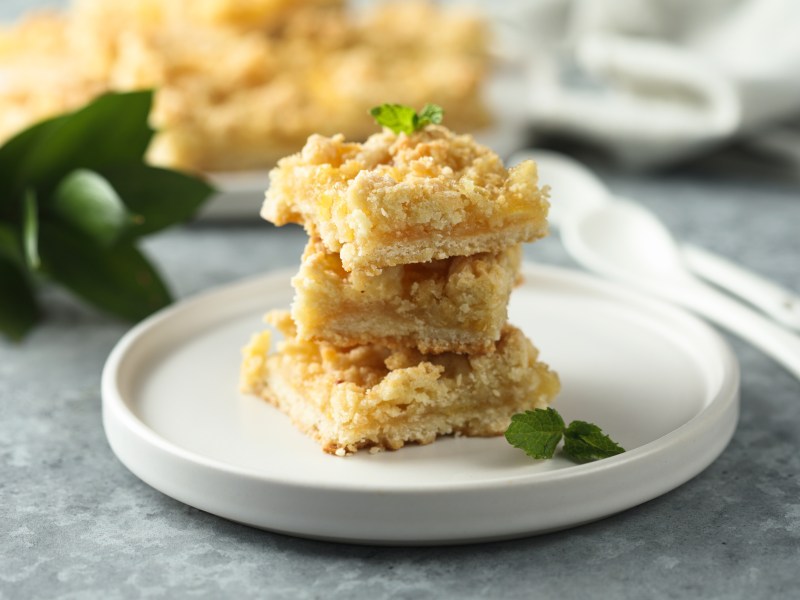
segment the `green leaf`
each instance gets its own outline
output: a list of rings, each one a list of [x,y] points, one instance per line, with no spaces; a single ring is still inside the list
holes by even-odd
[[[103,246],[109,246],[118,240],[132,221],[131,216],[114,188],[104,177],[92,171],[79,169],[65,177],[55,190],[48,203],[48,207],[52,214],[60,220]]]
[[[24,261],[17,236],[9,226],[0,223],[0,332],[15,341],[20,341],[41,318],[41,313],[35,298],[33,290],[24,269]]]
[[[613,441],[596,425],[582,421],[573,421],[565,431],[564,453],[574,461],[583,463],[603,459],[623,453],[624,449]]]
[[[137,248],[129,244],[120,244],[100,250],[89,238],[65,226],[58,226],[48,223],[41,223],[40,250],[43,270],[53,278],[87,301],[104,310],[128,320],[139,320],[170,303],[171,298],[159,274]]]
[[[212,186],[200,179],[186,174],[141,164],[103,170],[102,174],[112,186],[134,217],[129,222],[125,237],[130,239],[152,233],[189,219],[203,204],[215,190]]]
[[[444,111],[441,106],[429,103],[425,105],[422,111],[419,115],[417,129],[424,127],[430,124],[439,124],[443,121]]]
[[[29,156],[36,152],[36,148],[66,120],[67,116],[61,116],[40,122],[21,132],[6,142],[0,149],[0,207],[12,204],[22,190],[25,182],[24,165]]]
[[[421,114],[417,114],[411,107],[398,104],[382,104],[371,109],[370,113],[380,125],[387,127],[396,133],[402,133],[411,134],[432,123],[436,124],[441,123],[444,112],[440,106],[433,104],[426,104]]]
[[[11,226],[0,222],[0,259],[4,259],[22,269],[26,268],[26,262],[21,241],[17,233]]]
[[[154,132],[148,125],[148,117],[152,103],[152,91],[133,92],[105,94],[76,112],[42,122],[20,133],[0,148],[0,178],[5,192],[14,195],[26,187],[35,187],[42,197],[47,196],[57,183],[71,171],[82,168],[97,170],[115,165],[141,161]]]
[[[565,429],[564,421],[558,413],[552,408],[537,409],[512,416],[511,423],[505,434],[506,438],[511,445],[521,449],[534,459],[548,459],[552,457]]]
[[[379,125],[386,127],[397,133],[403,133],[410,134],[414,132],[417,118],[416,112],[410,107],[398,104],[382,104],[382,105],[371,108],[370,113]]]
[[[0,295],[0,332],[16,342],[22,340],[41,318],[41,313],[30,285],[24,274],[13,264],[0,258],[0,287],[3,291]]]
[[[25,193],[24,201],[23,220],[23,237],[25,254],[25,258],[29,267],[34,270],[39,268],[40,264],[40,259],[38,250],[39,222],[38,209],[35,192],[29,189]]]

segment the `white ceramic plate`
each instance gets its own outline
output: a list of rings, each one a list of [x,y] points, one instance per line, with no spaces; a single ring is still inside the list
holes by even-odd
[[[315,538],[377,544],[423,544],[456,543],[510,538],[565,528],[608,516],[663,494],[697,475],[721,453],[731,438],[738,416],[738,365],[728,346],[710,327],[681,310],[648,299],[592,277],[560,269],[527,266],[525,283],[513,293],[509,316],[542,350],[542,358],[560,373],[563,390],[555,405],[565,418],[588,420],[600,425],[629,452],[596,463],[577,465],[561,458],[534,462],[500,437],[487,439],[444,438],[429,446],[411,446],[398,451],[340,458],[324,454],[314,442],[294,429],[287,418],[263,401],[237,393],[240,350],[252,333],[262,328],[261,315],[269,309],[288,306],[292,296],[288,271],[238,283],[180,303],[144,321],[124,337],[111,354],[103,372],[103,413],[105,430],[113,451],[134,474],[163,493],[203,510],[261,528]]]

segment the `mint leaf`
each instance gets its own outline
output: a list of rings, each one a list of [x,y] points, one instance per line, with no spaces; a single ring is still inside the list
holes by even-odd
[[[430,103],[425,105],[422,111],[419,115],[418,122],[418,129],[430,124],[439,124],[442,122],[444,113],[442,107]]]
[[[92,239],[68,226],[41,223],[40,250],[43,271],[79,296],[108,312],[126,319],[139,320],[168,304],[171,300],[170,295],[159,274],[137,248],[130,244],[118,244],[99,251]]]
[[[38,250],[39,224],[38,207],[35,193],[30,189],[26,191],[23,203],[23,236],[25,256],[28,266],[32,269],[37,269],[40,265],[40,260]]]
[[[50,199],[49,206],[52,213],[60,221],[91,238],[102,246],[109,246],[119,238],[132,219],[120,197],[106,179],[92,171],[81,169],[74,171],[59,183]]]
[[[564,453],[574,461],[582,463],[603,459],[625,452],[623,448],[613,441],[596,425],[582,421],[572,421],[564,433]]]
[[[398,104],[382,104],[371,109],[370,113],[375,119],[378,124],[388,128],[397,133],[412,134],[428,125],[441,123],[444,112],[440,106],[432,104],[426,104],[421,114],[417,114],[413,108]]]
[[[528,455],[536,459],[548,459],[553,457],[556,448],[563,435],[564,441],[563,453],[575,462],[584,463],[610,457],[625,452],[623,448],[610,439],[597,425],[582,421],[573,421],[567,428],[558,412],[551,408],[546,408],[513,415],[505,436],[510,444],[525,451]]]
[[[398,104],[384,104],[371,109],[370,113],[375,119],[378,124],[388,128],[397,133],[403,133],[410,134],[414,132],[417,118],[416,112],[410,107]]]
[[[521,449],[532,458],[539,459],[547,459],[552,457],[565,429],[564,421],[558,413],[552,408],[537,409],[512,416],[511,423],[505,434],[506,438],[511,445]]]

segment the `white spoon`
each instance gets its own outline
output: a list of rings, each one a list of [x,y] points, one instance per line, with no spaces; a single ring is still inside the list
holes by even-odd
[[[686,270],[680,251],[669,233],[652,214],[635,203],[626,201],[612,201],[589,207],[562,223],[561,234],[564,245],[577,260],[590,269],[632,285],[646,292],[684,306],[728,329],[748,341],[785,366],[792,373],[800,379],[800,338],[758,313],[702,282]]]
[[[790,328],[800,331],[800,297],[776,284],[725,259],[693,245],[681,244],[676,246],[680,255],[676,258],[686,268],[754,305],[777,321]],[[510,163],[514,164],[528,158],[536,160],[544,182],[553,187],[555,200],[551,208],[549,220],[557,229],[586,210],[613,201],[608,190],[599,178],[579,162],[558,153],[542,150],[518,153],[511,158]],[[677,245],[661,224],[652,215],[650,219],[638,221],[637,227],[653,228],[655,237],[666,238],[666,243],[673,247]],[[639,230],[639,240],[648,240],[651,236],[649,231]]]

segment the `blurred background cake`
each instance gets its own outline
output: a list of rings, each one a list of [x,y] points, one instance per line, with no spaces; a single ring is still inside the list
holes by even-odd
[[[487,28],[481,18],[463,8],[440,8],[426,1],[374,3],[362,10],[353,10],[339,0],[133,0],[125,3],[100,0],[75,0],[65,11],[33,13],[0,32],[0,136],[3,140],[40,119],[79,107],[104,90],[157,89],[151,120],[158,133],[150,152],[150,162],[170,167],[209,172],[261,169],[272,166],[279,157],[298,151],[310,133],[344,133],[351,139],[365,138],[371,131],[366,111],[389,98],[415,107],[431,101],[447,107],[449,123],[461,130],[476,130],[490,120],[480,91],[488,69]]]

